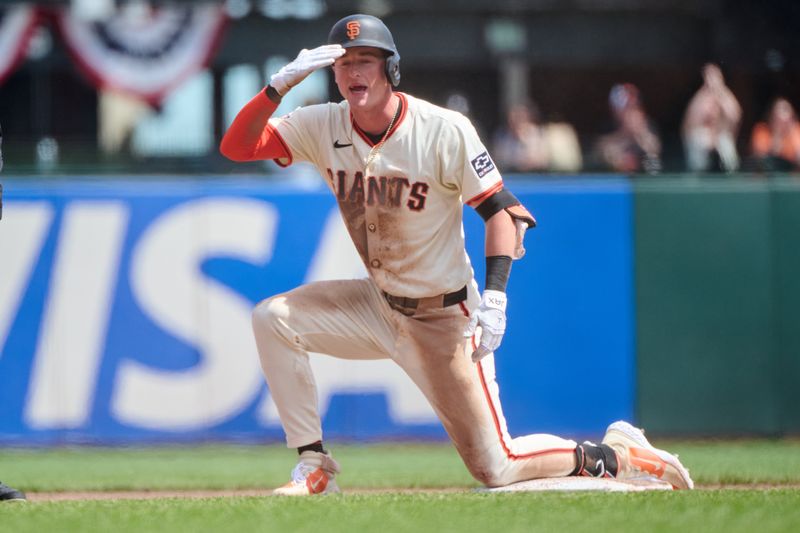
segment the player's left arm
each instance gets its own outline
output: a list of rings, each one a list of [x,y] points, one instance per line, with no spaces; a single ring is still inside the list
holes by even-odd
[[[500,174],[473,126],[466,117],[458,116],[439,134],[439,140],[451,149],[439,151],[452,156],[446,160],[451,166],[445,165],[445,176],[450,176],[453,187],[459,188],[466,205],[473,206],[486,223],[485,251],[486,255],[486,281],[481,303],[472,314],[467,328],[464,333],[467,337],[472,336],[480,324],[482,331],[480,344],[471,356],[475,363],[498,348],[502,340],[506,325],[506,286],[513,260],[521,258],[525,253],[523,242],[526,229],[536,226],[535,219],[512,193],[505,188]]]
[[[485,250],[486,262],[486,279],[481,304],[473,314],[464,335],[472,336],[479,324],[482,329],[481,342],[471,355],[475,363],[497,349],[502,341],[506,326],[506,288],[513,259],[520,259],[524,254],[523,240],[525,231],[530,227],[535,226],[535,220],[514,195],[504,188],[481,202],[475,209],[486,222]]]
[[[488,218],[485,222],[486,227],[485,246],[485,256],[488,257],[500,256],[513,257],[516,243],[516,234],[514,222],[510,215],[505,210],[501,210]]]

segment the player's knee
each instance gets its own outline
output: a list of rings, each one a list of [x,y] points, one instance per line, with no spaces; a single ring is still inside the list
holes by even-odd
[[[487,469],[473,472],[473,477],[482,484],[487,487],[498,487],[507,484],[504,480],[502,474],[499,470]]]
[[[467,466],[472,476],[479,482],[485,486],[490,487],[497,487],[507,484],[505,477],[505,469],[503,466],[487,460],[479,460],[477,461],[471,461]]]
[[[275,297],[265,299],[255,306],[252,313],[252,323],[254,330],[264,333],[275,333],[279,331],[288,313],[288,309],[282,297]]]

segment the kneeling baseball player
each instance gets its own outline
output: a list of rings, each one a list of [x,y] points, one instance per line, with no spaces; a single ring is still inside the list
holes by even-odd
[[[623,421],[611,424],[599,446],[540,433],[511,439],[501,408],[493,358],[505,331],[506,287],[513,259],[521,258],[523,233],[536,222],[504,184],[502,178],[468,118],[394,89],[400,82],[400,57],[389,29],[376,17],[358,14],[339,20],[330,31],[327,44],[301,53],[272,76],[268,86],[243,107],[221,142],[221,153],[235,161],[273,159],[284,167],[295,161],[313,162],[333,193],[351,237],[369,273],[368,279],[314,282],[260,302],[253,312],[253,326],[262,367],[290,446],[299,450],[299,460],[288,483],[274,491],[280,495],[306,495],[339,492],[335,477],[341,468],[324,447],[315,384],[307,354],[316,351],[347,359],[393,359],[425,394],[471,474],[486,486],[495,487],[532,479],[573,475],[620,478],[659,478],[682,490],[694,487],[688,472],[675,456],[653,447],[640,430]],[[313,71],[331,66],[343,101],[302,107],[282,117],[271,117],[284,95]],[[485,221],[486,282],[480,295],[465,248],[462,223],[463,203],[473,207]]]

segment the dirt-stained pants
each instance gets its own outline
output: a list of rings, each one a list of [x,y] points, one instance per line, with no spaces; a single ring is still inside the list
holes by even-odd
[[[476,364],[470,360],[473,339],[463,338],[470,308],[474,309],[478,302],[467,301],[444,308],[420,306],[412,317],[393,309],[372,280],[318,281],[263,301],[253,311],[253,325],[262,367],[286,434],[288,447],[299,447],[323,439],[315,384],[307,352],[320,352],[344,359],[392,359],[406,372],[430,402],[471,474],[486,486],[500,486],[524,480],[568,475],[575,467],[576,442],[545,434],[535,434],[511,439],[499,401],[499,389],[495,379],[493,354]]]

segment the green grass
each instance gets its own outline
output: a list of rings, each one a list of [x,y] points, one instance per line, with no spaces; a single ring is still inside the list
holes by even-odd
[[[0,451],[0,479],[28,491],[110,490],[217,489],[273,488],[286,482],[296,459],[296,452],[281,446],[215,446],[136,448],[74,448],[30,451],[14,450]],[[343,466],[343,473],[337,478],[343,487],[376,488],[402,487],[407,488],[478,487],[451,446],[436,444],[406,444],[408,445],[335,446],[332,451],[335,457]]]
[[[689,492],[608,493],[478,493],[470,490],[476,486],[450,445],[409,445],[332,446],[345,472],[338,478],[343,488],[418,488],[461,487],[464,491],[441,493],[403,493],[349,494],[320,498],[233,497],[190,499],[38,502],[0,505],[0,532],[53,531],[63,532],[192,531],[313,531],[319,533],[371,531],[456,531],[460,532],[563,531],[711,531],[794,531],[800,522],[800,441],[666,442],[661,445],[680,454],[700,486],[720,483],[786,485],[768,490],[700,490]],[[123,449],[91,448],[43,450],[0,450],[0,479],[29,492],[91,490],[271,488],[285,482],[295,459],[293,452],[279,446],[216,446]]]
[[[348,532],[371,531],[469,532],[554,531],[640,531],[774,532],[791,531],[800,521],[800,496],[796,490],[769,491],[697,491],[690,493],[634,493],[630,494],[586,493],[447,494],[347,495],[318,498],[220,498],[191,500],[101,501],[6,504],[0,508],[0,531],[77,531],[84,532],[163,531],[168,532],[221,531]]]
[[[794,484],[800,483],[800,440],[746,440],[744,441],[710,441],[662,443],[665,448],[674,453],[679,454],[682,462],[690,469],[694,479],[701,484],[738,484],[749,483]]]
[[[282,446],[254,446],[216,445],[212,446],[132,448],[75,448],[28,450],[0,450],[0,479],[30,491],[271,488],[285,482],[295,460],[294,452]],[[381,444],[360,446],[333,444],[334,457],[344,466],[339,481],[343,487],[372,488],[406,488],[477,487],[452,447],[446,444],[411,444],[393,445]],[[678,454],[698,484],[745,484],[749,483],[800,484],[800,440],[761,441],[733,441],[667,442],[660,445]]]

